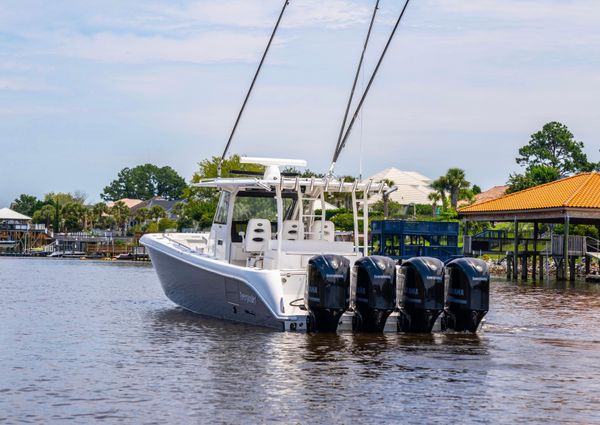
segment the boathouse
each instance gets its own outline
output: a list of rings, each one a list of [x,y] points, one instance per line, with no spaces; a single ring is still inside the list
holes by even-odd
[[[512,277],[516,279],[518,275],[519,259],[521,263],[521,276],[527,279],[528,260],[532,259],[534,280],[538,271],[541,279],[543,267],[540,254],[540,224],[564,224],[564,235],[552,235],[545,239],[546,243],[545,255],[553,258],[557,266],[557,279],[575,280],[575,262],[577,258],[585,258],[588,271],[591,259],[600,259],[598,241],[582,236],[570,236],[569,225],[584,224],[600,226],[600,172],[591,172],[577,175],[503,196],[499,198],[458,209],[459,214],[464,220],[468,235],[468,222],[513,222],[515,230],[512,241],[508,241],[498,235],[478,238],[465,235],[464,248],[465,254],[490,253],[501,253],[506,251],[511,259],[509,263],[512,267]],[[522,238],[520,230],[524,223],[533,223],[533,239]]]

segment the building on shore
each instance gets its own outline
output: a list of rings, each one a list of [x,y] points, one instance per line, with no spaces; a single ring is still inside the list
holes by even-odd
[[[398,203],[403,206],[424,204],[430,205],[432,200],[429,200],[429,194],[435,191],[431,187],[432,180],[429,178],[415,171],[404,171],[391,167],[377,173],[369,178],[375,182],[389,180],[399,189],[390,195],[390,200]],[[371,204],[382,200],[382,195],[378,194],[373,196],[369,201]]]
[[[0,211],[0,252],[7,253],[22,253],[43,247],[51,240],[52,236],[50,231],[42,224],[31,224],[31,218],[8,208],[2,208]]]
[[[585,266],[588,271],[592,261],[600,261],[600,241],[590,237],[570,234],[571,226],[578,224],[600,226],[600,172],[589,172],[580,174],[506,195],[459,209],[459,216],[463,218],[467,227],[470,222],[512,223],[514,227],[514,236],[511,240],[505,235],[498,234],[465,236],[464,247],[465,254],[507,254],[512,278],[517,279],[519,275],[518,270],[521,266],[521,277],[526,280],[528,276],[528,264],[532,266],[532,278],[542,278],[547,265],[542,260],[543,256],[555,260],[558,280],[575,280],[576,259],[585,259]],[[562,225],[561,234],[554,234],[551,230],[549,239],[542,240],[540,233],[540,225],[545,225],[552,229],[557,225]],[[524,238],[522,230],[524,222],[533,224],[533,238]]]

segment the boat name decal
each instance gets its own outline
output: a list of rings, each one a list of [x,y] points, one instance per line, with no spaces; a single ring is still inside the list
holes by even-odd
[[[240,300],[245,302],[247,303],[256,304],[256,296],[251,295],[240,292]]]

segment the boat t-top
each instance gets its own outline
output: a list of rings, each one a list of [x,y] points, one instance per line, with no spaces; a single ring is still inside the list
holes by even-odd
[[[334,168],[378,69],[409,2],[407,0],[354,113],[346,123],[379,2],[375,6],[330,168],[323,177],[303,177],[281,171],[308,165],[305,160],[242,157],[241,163],[263,165],[264,174],[238,172],[242,177],[220,177],[220,165],[217,178],[202,180],[196,187],[216,189],[220,196],[210,233],[181,233],[147,234],[142,237],[165,293],[173,302],[194,313],[287,331],[337,331],[340,327],[357,331],[380,331],[430,332],[436,323],[443,329],[475,332],[487,312],[489,296],[489,272],[485,263],[474,259],[459,259],[445,266],[440,260],[424,257],[410,259],[400,266],[392,259],[381,256],[369,256],[369,197],[390,190],[384,182],[364,181],[345,181],[334,176]],[[326,214],[328,196],[342,194],[351,199],[353,223],[352,240],[336,240],[336,227]],[[285,1],[275,27],[222,155],[224,161],[236,128],[288,2]]]

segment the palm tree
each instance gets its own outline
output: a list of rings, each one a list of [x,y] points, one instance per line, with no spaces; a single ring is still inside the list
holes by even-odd
[[[159,219],[167,217],[166,216],[166,212],[162,207],[158,205],[154,205],[150,210],[150,212],[149,216],[157,222],[158,222]]]
[[[435,190],[436,190],[439,195],[442,202],[443,207],[445,208],[447,203],[446,191],[448,190],[448,184],[447,177],[445,176],[440,176],[438,179],[432,182],[431,187]]]
[[[108,208],[106,204],[102,202],[96,204],[92,207],[92,211],[91,228],[95,227],[96,224],[101,222],[103,216],[105,216],[108,212]]]
[[[150,211],[148,208],[142,207],[135,212],[135,218],[138,224],[145,224],[145,223],[150,217]]]
[[[436,191],[437,192],[432,192],[428,195],[428,199],[433,202],[432,203],[432,214],[434,218],[436,215],[437,206],[438,202],[442,200],[442,198],[440,193]]]
[[[34,213],[32,218],[34,223],[45,223],[46,227],[49,228],[56,214],[55,208],[53,205],[47,204]],[[59,230],[54,230],[57,231]]]
[[[447,183],[447,187],[450,193],[451,201],[451,205],[453,209],[457,208],[458,203],[461,193],[462,192],[470,188],[470,183],[466,179],[464,170],[457,168],[452,168],[448,170],[445,177]]]
[[[121,201],[117,201],[110,209],[110,213],[113,217],[117,225],[120,229],[124,235],[126,225],[130,215],[130,211],[126,204]]]
[[[384,217],[387,221],[389,214],[389,195],[386,190],[386,192],[383,192],[382,199],[383,201]],[[388,187],[388,189],[393,187],[395,185],[394,181],[393,181],[389,179],[385,179],[381,181]]]

